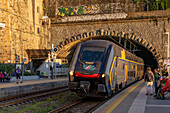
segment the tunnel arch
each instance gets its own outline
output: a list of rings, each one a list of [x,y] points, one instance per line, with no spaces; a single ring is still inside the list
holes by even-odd
[[[157,51],[151,43],[146,41],[145,39],[141,38],[134,33],[121,32],[119,31],[112,30],[98,29],[100,30],[90,31],[92,32],[87,32],[80,34],[79,34],[76,36],[71,36],[71,38],[69,38],[62,42],[58,45],[57,46],[59,50],[57,53],[58,55],[58,57],[64,57],[70,53],[68,51],[74,46],[82,41],[84,41],[97,38],[100,37],[104,37],[102,36],[109,37],[119,37],[126,38],[136,44],[141,48],[147,52],[148,50],[148,55],[152,55],[154,57],[150,57],[152,58],[157,62],[157,66],[155,67],[159,67],[163,65],[163,62],[161,54]],[[135,54],[138,54],[137,56],[141,57],[138,53]],[[156,66],[156,63],[155,64]]]

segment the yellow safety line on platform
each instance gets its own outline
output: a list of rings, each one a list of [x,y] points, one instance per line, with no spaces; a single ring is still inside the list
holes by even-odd
[[[123,95],[116,99],[108,106],[102,111],[99,113],[110,113],[123,101],[129,94],[130,93],[138,86],[142,83],[144,82],[142,81],[141,81],[136,85],[134,86],[123,94]]]

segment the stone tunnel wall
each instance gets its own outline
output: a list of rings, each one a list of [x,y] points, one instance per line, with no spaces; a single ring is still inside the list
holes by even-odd
[[[64,41],[73,36],[77,36],[77,35],[89,32],[91,32],[95,31],[99,29],[110,30],[118,31],[119,32],[123,32],[136,35],[137,36],[140,38],[145,40],[148,44],[144,44],[147,45],[152,45],[158,52],[163,58],[166,58],[166,50],[167,50],[165,45],[167,45],[167,37],[163,35],[164,29],[169,28],[170,26],[169,22],[167,18],[161,19],[162,18],[157,19],[159,18],[155,19],[147,19],[129,20],[128,19],[122,20],[116,20],[100,22],[83,22],[73,23],[61,24],[57,24],[53,25],[50,29],[52,40],[52,41],[55,46],[60,45],[60,43]]]

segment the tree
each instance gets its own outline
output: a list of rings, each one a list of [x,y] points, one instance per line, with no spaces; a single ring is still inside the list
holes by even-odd
[[[134,0],[135,3],[138,4],[141,2],[145,2],[147,6],[147,11],[149,11],[149,7],[150,1],[148,0]]]

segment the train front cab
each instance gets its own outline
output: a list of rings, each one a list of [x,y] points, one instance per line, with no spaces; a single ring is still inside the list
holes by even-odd
[[[96,67],[98,71],[97,72],[99,73],[94,74],[84,77],[82,76],[85,76],[81,73],[77,73],[79,72],[75,71],[77,67],[76,67],[78,59],[79,59],[79,55],[78,51],[80,51],[80,47],[77,47],[76,52],[78,53],[75,53],[71,65],[69,73],[69,87],[71,90],[77,92],[75,93],[81,92],[78,94],[82,93],[82,95],[97,96],[102,95],[100,96],[104,96],[108,95],[108,91],[110,93],[111,91],[110,84],[108,84],[108,82],[110,78],[108,77],[110,69],[111,63],[113,62],[110,62],[107,60],[108,58],[111,59],[113,58],[113,49],[111,44],[105,51],[101,63],[95,64],[100,66],[98,67]],[[92,78],[90,77],[94,76],[97,75],[97,76]],[[112,51],[112,55],[110,55],[111,52],[109,51]],[[76,74],[79,74],[77,77]],[[107,63],[104,62],[106,61]],[[108,66],[105,66],[106,65]],[[81,76],[83,77],[80,77]]]

